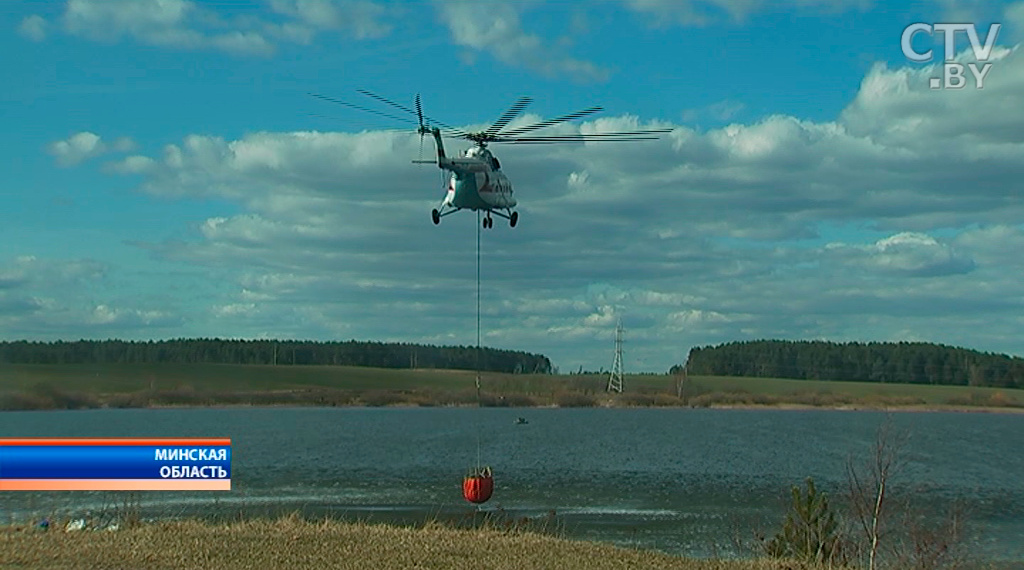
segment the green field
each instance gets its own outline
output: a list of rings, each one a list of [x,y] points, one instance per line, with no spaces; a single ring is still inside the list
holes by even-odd
[[[16,409],[118,406],[247,404],[251,405],[290,404],[360,405],[475,405],[475,371],[386,369],[340,366],[299,366],[191,364],[0,365],[0,394],[8,400],[0,403],[0,409]],[[623,395],[605,394],[606,375],[550,375],[482,373],[481,382],[484,405],[641,406],[768,406],[799,405],[825,407],[928,407],[945,406],[1024,407],[1024,391],[1011,389],[728,377],[691,377],[679,394],[675,377],[666,375],[626,375]],[[66,396],[81,404],[48,403]]]
[[[110,364],[42,365],[0,364],[0,390],[8,389],[23,390],[40,383],[47,383],[60,388],[78,390],[96,394],[129,392],[150,389],[176,389],[189,386],[198,390],[264,391],[269,390],[294,390],[324,388],[355,390],[383,389],[402,390],[426,387],[442,389],[457,389],[473,386],[475,372],[444,370],[401,370],[340,366],[290,366],[211,364]]]

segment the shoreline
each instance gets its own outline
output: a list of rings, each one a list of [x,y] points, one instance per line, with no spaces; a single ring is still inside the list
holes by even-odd
[[[777,405],[715,405],[706,407],[710,409],[763,410],[781,410],[790,411],[821,410],[851,412],[872,412],[883,411],[887,412],[948,413],[990,413],[1019,414],[1024,413],[1024,408],[1007,406],[1003,407],[994,406],[940,405],[897,405],[889,406],[867,405],[817,406],[796,403],[790,404],[781,403]]]
[[[840,405],[816,405],[785,401],[773,404],[714,404],[697,406],[687,405],[645,405],[610,403],[601,403],[591,406],[567,406],[555,404],[542,404],[526,406],[479,406],[475,404],[449,404],[427,405],[412,403],[400,403],[381,405],[370,405],[362,403],[351,403],[331,405],[298,402],[259,404],[249,403],[171,404],[153,404],[135,407],[101,406],[77,409],[134,410],[213,409],[292,408],[328,409],[335,408],[381,409],[426,409],[433,408],[466,409],[483,408],[517,410],[544,409],[650,409],[763,411],[767,410],[784,411],[888,412],[925,413],[974,413],[997,414],[1024,414],[1024,407],[1009,406],[920,404],[884,405],[865,403],[861,404],[855,403]],[[36,409],[0,410],[5,411],[69,411],[69,409],[38,408]]]

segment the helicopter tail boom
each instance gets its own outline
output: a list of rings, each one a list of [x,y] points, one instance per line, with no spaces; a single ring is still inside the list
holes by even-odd
[[[430,131],[434,138],[437,148],[437,163],[439,168],[452,171],[461,175],[478,172],[483,172],[487,170],[486,165],[475,159],[457,158],[448,158],[446,155],[441,134],[439,129],[435,128]]]
[[[434,128],[432,132],[436,143],[438,156],[438,161],[440,165],[446,158],[443,142],[440,132],[439,128]]]

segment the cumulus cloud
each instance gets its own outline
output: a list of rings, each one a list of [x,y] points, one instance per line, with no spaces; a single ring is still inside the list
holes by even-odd
[[[18,28],[18,32],[24,37],[33,41],[38,42],[43,41],[46,37],[49,24],[44,18],[38,15],[32,15],[23,19]]]
[[[187,50],[210,49],[237,55],[267,56],[274,53],[279,42],[309,44],[318,34],[339,31],[348,33],[358,39],[381,37],[388,34],[392,28],[386,22],[390,9],[371,1],[325,0],[270,0],[269,5],[269,18],[246,16],[227,18],[203,3],[190,0],[124,0],[114,3],[103,0],[68,0],[62,19],[63,29],[70,34],[97,41],[113,42],[128,38],[144,44]]]
[[[830,254],[838,255],[844,263],[854,263],[874,271],[930,277],[970,272],[976,266],[970,257],[959,252],[948,244],[941,243],[934,238],[925,234],[909,232],[904,232],[880,240],[869,246],[851,246],[843,244],[830,244],[826,248]]]
[[[180,320],[166,311],[130,309],[112,307],[104,304],[99,304],[86,313],[83,324],[91,325],[95,328],[131,328],[155,326],[164,326],[172,324],[180,324]]]
[[[127,152],[135,149],[135,144],[130,138],[124,137],[117,139],[109,144],[103,141],[100,136],[87,131],[83,131],[75,134],[67,139],[53,142],[48,147],[48,151],[55,156],[59,165],[65,167],[77,165],[83,161],[110,152]]]
[[[515,230],[500,221],[482,234],[482,322],[486,343],[549,354],[563,369],[609,365],[615,322],[621,318],[628,332],[627,359],[643,358],[647,367],[663,370],[684,359],[690,346],[747,338],[828,338],[836,340],[922,339],[1009,351],[1024,295],[1012,268],[1021,268],[1024,208],[1019,199],[1024,172],[1023,60],[1018,50],[1005,50],[994,66],[984,91],[930,91],[925,68],[873,68],[838,120],[819,122],[781,115],[699,131],[678,125],[660,140],[626,145],[509,146],[495,150],[516,187],[521,217]],[[181,239],[139,244],[154,255],[212,274],[227,288],[203,298],[205,310],[190,323],[198,329],[236,336],[292,336],[310,338],[353,338],[467,344],[475,342],[477,215],[463,211],[434,226],[428,213],[444,195],[436,168],[420,168],[407,162],[419,152],[416,137],[386,132],[310,132],[255,132],[236,139],[198,134],[167,142],[162,152],[127,156],[110,171],[141,176],[140,191],[163,197],[215,198],[233,202],[240,211],[206,216]],[[662,126],[633,117],[606,117],[550,129],[558,134]],[[97,304],[123,311],[153,311],[103,299],[80,312],[99,322]],[[22,295],[9,305],[25,312],[40,301]],[[19,275],[0,275],[0,291],[18,286]],[[514,124],[543,119],[528,115]]]
[[[43,259],[30,255],[16,257],[0,266],[0,288],[10,288],[15,285],[20,286],[50,282],[59,282],[64,284],[100,278],[104,273],[105,269],[103,265],[93,260],[74,260],[57,262]]]
[[[968,229],[957,235],[951,244],[960,250],[968,252],[980,264],[991,267],[998,267],[1007,269],[1024,267],[1024,256],[1019,255],[1024,249],[1024,229],[1016,225],[995,224],[972,228]]]
[[[109,164],[109,168],[116,172],[123,174],[140,174],[148,172],[155,167],[156,161],[148,157],[139,155],[133,155]]]
[[[127,0],[115,3],[93,0],[69,0],[63,18],[64,27],[69,33],[99,41],[116,41],[126,37],[151,45],[189,49],[216,48],[235,53],[264,55],[272,52],[271,44],[258,32],[247,30],[231,30],[219,32],[208,32],[199,22],[216,20],[191,0],[164,0],[157,2],[142,0]]]
[[[20,337],[55,339],[120,336],[152,336],[154,331],[181,326],[183,319],[164,308],[139,307],[137,302],[126,302],[117,300],[111,286],[111,267],[91,259],[55,259],[27,255],[0,260],[0,329],[4,330],[5,338]],[[97,300],[106,297],[111,300]]]
[[[781,1],[759,0],[748,0],[740,2],[733,0],[624,0],[625,4],[635,11],[649,15],[660,25],[679,24],[687,26],[705,26],[725,21],[742,22],[759,12],[788,10],[795,11],[807,11],[811,10],[832,12],[850,9],[864,9],[871,4],[870,0],[789,0]]]
[[[282,32],[296,34],[300,37],[311,37],[318,32],[328,30],[347,30],[358,39],[375,38],[385,36],[391,32],[392,26],[386,22],[388,11],[385,7],[370,1],[341,2],[330,0],[271,0],[270,5],[272,10],[293,20],[285,25],[288,29],[282,29]]]
[[[571,57],[557,46],[544,41],[539,35],[526,33],[521,22],[522,3],[504,2],[447,1],[438,3],[442,18],[450,30],[455,43],[475,50],[487,52],[506,65],[530,69],[548,76],[566,76],[582,81],[602,81],[608,78],[608,71],[590,62]]]

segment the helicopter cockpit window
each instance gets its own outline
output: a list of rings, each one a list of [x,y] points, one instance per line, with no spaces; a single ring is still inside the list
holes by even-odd
[[[500,170],[500,163],[496,157],[492,157],[492,165],[495,170]]]

